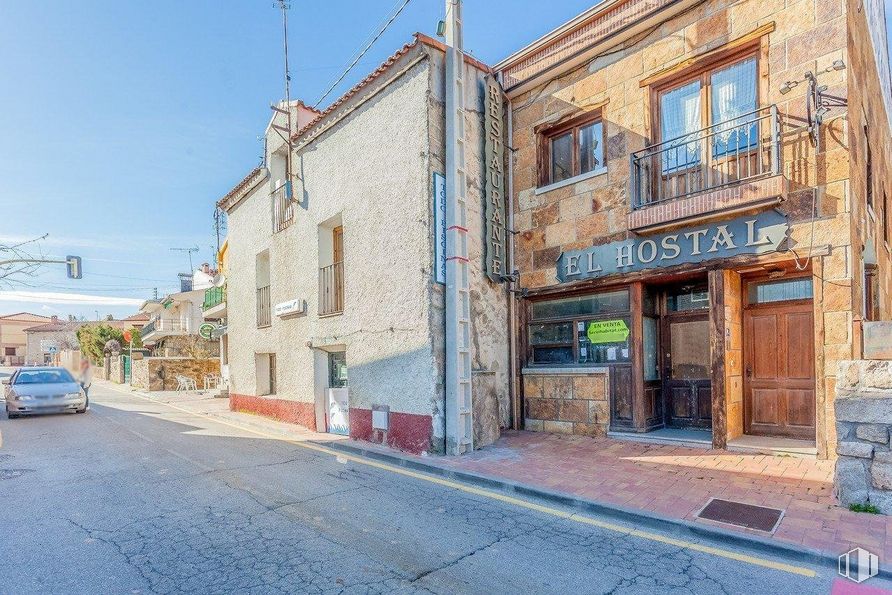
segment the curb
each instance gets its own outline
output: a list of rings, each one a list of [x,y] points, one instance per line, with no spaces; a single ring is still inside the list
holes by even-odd
[[[737,546],[755,553],[780,557],[788,560],[812,564],[833,569],[838,569],[838,558],[813,549],[777,541],[772,539],[670,517],[659,514],[583,498],[567,493],[550,490],[474,472],[453,470],[422,462],[397,453],[382,452],[355,444],[340,442],[324,443],[328,448],[400,466],[491,490],[538,499],[585,512],[633,524],[638,528],[644,527],[661,530],[678,537],[698,537],[719,543],[723,546]],[[881,567],[878,576],[887,579],[892,579],[892,571]]]

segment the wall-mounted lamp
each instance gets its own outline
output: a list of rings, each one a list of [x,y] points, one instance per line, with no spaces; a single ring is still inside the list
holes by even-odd
[[[781,94],[786,94],[793,90],[799,83],[799,81],[787,81],[781,86],[779,90]]]
[[[441,37],[445,35],[445,31],[446,25],[444,20],[440,20],[437,24],[437,30],[436,28],[437,35]]]

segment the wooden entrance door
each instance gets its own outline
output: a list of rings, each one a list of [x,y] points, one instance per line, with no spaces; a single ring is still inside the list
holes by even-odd
[[[708,313],[680,313],[667,316],[664,320],[663,352],[664,356],[664,374],[663,391],[666,396],[666,422],[668,426],[680,428],[690,427],[701,428],[711,428],[711,367]]]
[[[808,439],[815,439],[815,396],[813,307],[810,300],[806,301],[748,306],[744,312],[744,430],[747,434]]]

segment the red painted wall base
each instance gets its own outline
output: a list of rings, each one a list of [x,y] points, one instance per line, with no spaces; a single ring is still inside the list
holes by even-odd
[[[252,413],[267,416],[285,422],[297,424],[316,432],[316,422],[315,407],[313,403],[301,402],[289,400],[230,393],[230,410]]]
[[[372,425],[372,411],[367,409],[350,408],[350,438],[387,445],[408,452],[415,454],[431,450],[432,422],[432,416],[427,415],[393,412],[389,412],[389,431],[373,430]]]

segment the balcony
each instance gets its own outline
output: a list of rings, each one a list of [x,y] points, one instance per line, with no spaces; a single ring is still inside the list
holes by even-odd
[[[271,195],[273,218],[273,229],[274,233],[280,232],[290,226],[294,220],[295,205],[288,192],[289,184],[284,184],[273,191]]]
[[[750,210],[782,200],[786,193],[786,182],[782,176],[780,120],[777,107],[773,105],[727,121],[721,122],[687,135],[656,144],[631,154],[631,211],[629,218],[629,230],[654,230],[678,223],[712,218],[719,214]]]
[[[205,292],[204,300],[202,304],[202,314],[205,319],[221,319],[226,317],[226,285],[219,287],[214,287],[208,288]]]
[[[198,323],[187,319],[161,318],[159,317],[152,320],[142,328],[140,332],[143,342],[147,342],[152,343],[164,337],[178,335],[186,335],[197,331]]]
[[[326,316],[335,315],[343,313],[344,305],[344,262],[338,262],[319,269],[319,316]]]
[[[269,327],[271,324],[272,311],[270,286],[269,285],[257,289],[256,312],[256,320],[257,328]]]

